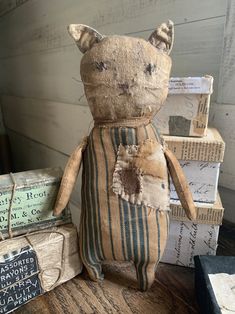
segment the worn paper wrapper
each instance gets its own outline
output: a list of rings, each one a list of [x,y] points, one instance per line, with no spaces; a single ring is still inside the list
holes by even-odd
[[[213,224],[220,225],[222,224],[224,209],[222,205],[219,193],[217,193],[217,198],[215,203],[213,204],[204,203],[196,202],[195,203],[197,215],[197,220],[196,218],[195,223],[206,224]],[[182,221],[186,221],[190,222],[186,215],[185,212],[180,203],[180,201],[170,199],[170,216],[172,220]]]
[[[1,279],[0,284],[0,313],[8,313],[38,296],[71,279],[81,272],[82,266],[78,251],[78,243],[76,227],[71,224],[62,226],[56,227],[11,239],[0,242],[0,275]]]
[[[189,184],[192,195],[195,202],[214,203],[216,200],[218,183],[220,168],[220,163],[200,161],[191,161],[179,160],[180,164],[184,172],[186,177]],[[178,200],[178,195],[171,180],[170,189],[170,197],[174,200]]]
[[[176,156],[179,161],[184,172],[190,187],[194,201],[197,202],[214,203],[216,199],[218,183],[220,167],[220,164],[223,160],[225,148],[225,144],[218,131],[214,128],[208,128],[207,136],[203,138],[168,136],[163,136],[164,139],[169,148]],[[171,182],[170,188],[171,192],[170,195],[171,199],[178,200],[178,196],[172,183]]]
[[[176,221],[172,220],[170,223],[169,235],[164,253],[161,262],[173,264],[181,266],[190,267],[194,267],[194,262],[193,257],[196,255],[215,255],[216,253],[218,236],[219,232],[219,225],[201,224],[192,222],[180,221]]]
[[[4,175],[0,176],[0,231],[4,238],[8,237],[8,215],[10,208],[10,203],[15,182],[16,187],[11,210],[11,226],[14,236],[34,231],[56,225],[59,225],[71,222],[71,216],[68,208],[58,217],[53,217],[53,209],[55,201],[59,188],[63,172],[60,168],[48,168],[42,169],[21,172],[13,174],[14,183],[10,175]]]
[[[213,78],[209,75],[204,77],[173,78],[171,78],[169,82],[169,93],[164,105],[154,118],[155,123],[161,133],[162,134],[180,136],[202,136],[206,135],[208,121],[210,100],[210,95],[212,92]]]
[[[165,135],[163,137],[169,148],[176,156],[178,160],[191,160],[213,162],[223,162],[225,147],[225,143],[222,138],[218,131],[214,128],[208,128],[206,137],[201,138],[189,137],[169,136]]]

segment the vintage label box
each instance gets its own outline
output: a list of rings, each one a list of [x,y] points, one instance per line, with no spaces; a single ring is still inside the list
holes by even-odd
[[[200,224],[192,222],[182,221],[177,221],[171,220],[170,224],[169,235],[164,253],[161,262],[173,264],[188,267],[194,267],[194,255],[215,255],[216,253],[218,236],[219,232],[219,225]]]
[[[163,137],[169,148],[175,155],[179,161],[182,167],[190,186],[194,201],[198,202],[213,203],[216,201],[217,190],[220,166],[220,163],[223,161],[225,148],[225,143],[217,130],[213,128],[208,128],[207,134],[204,138],[169,136],[163,136]],[[170,187],[171,191],[170,197],[173,199],[179,199],[172,183]]]
[[[33,233],[27,236],[22,236],[0,242],[0,314],[8,313],[23,305],[38,296],[71,279],[82,271],[82,266],[78,251],[78,243],[76,227],[70,224],[43,230]]]
[[[222,224],[224,209],[222,205],[219,193],[217,193],[217,198],[215,203],[213,204],[197,202],[195,202],[197,217],[195,221],[196,223],[203,224],[213,224],[220,225]],[[176,200],[171,200],[170,203],[170,216],[172,220],[183,221],[190,221],[187,217],[185,213],[185,211],[182,207],[180,201]]]
[[[210,100],[210,96],[212,92],[213,84],[213,79],[210,75],[204,77],[173,78],[171,78],[169,82],[169,93],[164,105],[155,117],[155,123],[161,133],[163,134],[179,136],[202,136],[206,135],[208,121]]]
[[[43,169],[21,172],[13,174],[13,177],[9,175],[0,175],[0,232],[4,238],[8,237],[8,215],[10,208],[11,199],[13,195],[14,184],[15,186],[15,190],[12,202],[11,215],[11,227],[14,235],[17,235],[47,227],[71,222],[71,217],[68,207],[61,216],[55,218],[52,214],[53,209],[63,172],[60,168],[47,168]]]

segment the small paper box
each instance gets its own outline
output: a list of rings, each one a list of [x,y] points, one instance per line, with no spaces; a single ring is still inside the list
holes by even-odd
[[[82,266],[78,251],[78,243],[76,227],[71,224],[39,231],[31,234],[7,240],[0,242],[0,314],[9,313],[38,296],[71,279],[82,271]]]
[[[206,136],[202,138],[167,136],[163,136],[164,139],[169,148],[175,155],[182,167],[189,184],[192,195],[195,202],[212,203],[216,201],[220,164],[223,161],[225,148],[225,144],[218,131],[214,128],[209,128]],[[171,191],[170,195],[171,199],[178,200],[178,196],[172,183],[170,187]]]
[[[10,174],[0,176],[0,232],[3,238],[8,238],[9,223],[8,218],[9,210],[11,210],[11,217],[10,226],[14,236],[56,225],[59,225],[71,222],[71,217],[69,209],[67,207],[60,217],[53,217],[53,208],[59,188],[63,172],[60,168],[48,168],[44,169],[41,169],[16,173],[11,176]],[[12,206],[10,205],[12,196],[13,197]],[[15,193],[14,190],[14,184],[15,186]]]
[[[224,209],[218,192],[217,194],[217,198],[215,203],[214,204],[195,202],[197,217],[195,221],[193,221],[199,224],[213,224],[220,225],[222,224]],[[181,201],[174,200],[170,200],[170,216],[172,220],[183,221],[190,221],[187,217],[185,211],[182,206],[180,202]]]
[[[172,78],[169,80],[169,93],[164,105],[154,118],[155,123],[159,130],[162,134],[178,136],[198,136],[200,137],[206,135],[209,113],[210,97],[213,87],[213,77],[209,76],[203,77]]]
[[[198,224],[198,223],[182,221],[176,221],[172,220],[170,224],[169,234],[165,250],[162,257],[161,262],[182,266],[189,267],[194,267],[194,255],[215,255],[216,253],[218,236],[219,232],[219,226],[217,225]]]
[[[226,313],[227,314],[235,312],[235,293],[234,289],[235,285],[235,256],[195,256],[195,290],[197,297],[198,302],[200,309],[200,313],[205,314],[209,313],[212,314]]]

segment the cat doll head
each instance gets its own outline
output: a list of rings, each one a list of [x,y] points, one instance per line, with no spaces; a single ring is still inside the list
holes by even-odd
[[[164,23],[153,32],[147,41],[143,39],[117,35],[107,36],[102,35],[92,28],[88,26],[80,24],[71,24],[68,29],[71,35],[74,39],[80,51],[84,54],[81,60],[80,72],[89,106],[92,114],[95,121],[113,121],[129,119],[137,117],[145,117],[152,118],[158,111],[161,107],[167,96],[168,90],[168,84],[171,67],[171,59],[169,56],[173,43],[173,23],[169,20],[168,23]]]

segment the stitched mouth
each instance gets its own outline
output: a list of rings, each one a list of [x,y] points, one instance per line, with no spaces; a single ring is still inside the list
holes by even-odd
[[[155,84],[139,85],[137,83],[133,83],[130,85],[127,83],[120,83],[108,84],[107,82],[99,80],[99,83],[94,83],[82,81],[85,86],[98,87],[103,86],[107,87],[111,89],[115,89],[116,90],[118,85],[118,88],[123,90],[124,93],[128,91],[133,88],[143,89],[150,90],[156,90],[168,88],[169,86],[168,79],[166,83],[165,81],[157,82],[153,83]]]

